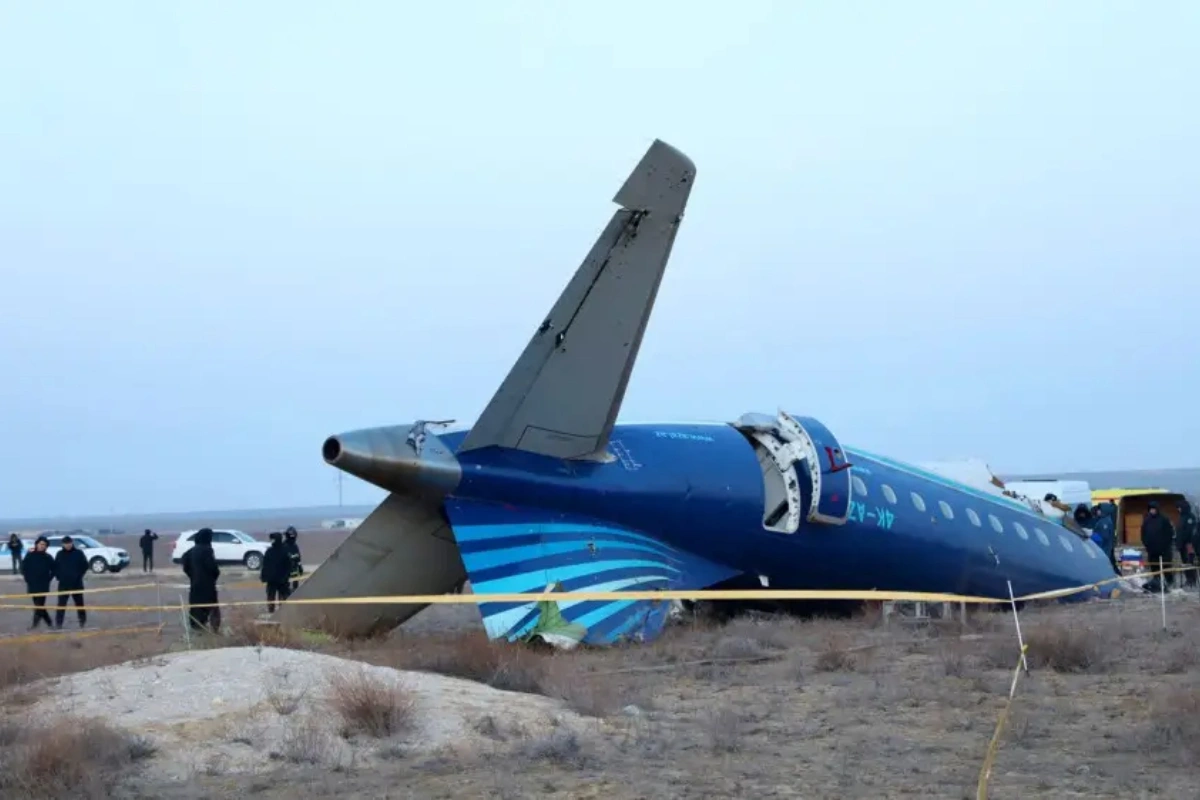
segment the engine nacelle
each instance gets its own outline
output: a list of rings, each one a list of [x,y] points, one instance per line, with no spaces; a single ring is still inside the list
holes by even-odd
[[[412,424],[356,430],[327,438],[322,447],[323,459],[330,465],[388,491],[443,495],[453,491],[461,479],[461,469],[453,453],[434,435],[426,431],[426,422]]]

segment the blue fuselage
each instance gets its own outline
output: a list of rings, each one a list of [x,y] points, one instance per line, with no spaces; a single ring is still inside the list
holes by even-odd
[[[752,445],[742,433],[726,424],[622,424],[615,427],[607,450],[613,458],[605,463],[559,460],[508,449],[488,448],[457,454],[463,477],[453,496],[579,514],[648,534],[676,548],[752,576],[766,576],[771,588],[844,590],[857,589],[938,592],[1008,598],[1008,580],[1017,596],[1096,583],[1114,577],[1109,561],[1097,546],[1019,503],[897,461],[845,447],[852,472],[849,519],[842,526],[805,521],[795,533],[779,533],[763,528],[764,480]],[[457,450],[465,431],[438,436],[451,450]]]

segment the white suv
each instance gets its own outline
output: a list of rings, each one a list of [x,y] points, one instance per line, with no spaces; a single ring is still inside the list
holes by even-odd
[[[53,557],[61,550],[63,537],[68,535],[72,538],[74,547],[82,551],[88,560],[89,568],[95,575],[107,572],[119,573],[130,564],[130,557],[125,550],[104,545],[88,535],[73,533],[71,534],[53,534],[47,536],[48,546],[47,552]],[[33,550],[31,544],[26,552]]]
[[[213,529],[212,545],[215,559],[218,564],[242,564],[248,569],[257,571],[261,568],[263,555],[268,545],[258,541],[242,531],[229,529]],[[181,533],[175,543],[172,554],[173,563],[180,564],[183,556],[194,544],[193,539],[198,530],[189,530]]]

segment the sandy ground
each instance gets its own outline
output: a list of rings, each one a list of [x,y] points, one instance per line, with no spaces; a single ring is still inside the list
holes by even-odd
[[[367,768],[378,761],[429,753],[451,746],[472,747],[484,737],[472,723],[490,715],[528,732],[583,731],[584,720],[548,698],[504,692],[479,683],[422,672],[404,672],[313,652],[265,647],[231,647],[187,651],[93,670],[33,684],[28,688],[41,697],[25,713],[36,722],[68,715],[86,718],[101,717],[108,723],[147,736],[160,753],[148,766],[147,778],[169,782],[187,781],[197,773],[209,775],[260,774],[273,767],[273,761],[315,762],[328,769]],[[335,693],[330,683],[338,677],[396,689],[407,705],[402,711],[408,722],[398,734],[382,737],[342,734]]]
[[[383,755],[346,763],[342,744],[315,745],[299,715],[282,724],[320,753],[317,759],[264,758],[258,772],[239,772],[233,763],[196,762],[184,781],[173,776],[181,762],[164,750],[123,774],[110,797],[175,798],[412,797],[416,798],[519,797],[673,798],[678,797],[973,797],[982,760],[1006,697],[1018,653],[1011,615],[983,612],[967,624],[855,620],[738,619],[726,625],[684,624],[647,646],[552,654],[488,645],[478,634],[402,631],[384,640],[348,645],[293,640],[276,643],[390,668],[443,674],[514,692],[497,711],[488,706],[461,711],[470,733],[446,747],[411,748],[403,737],[369,745]],[[1165,632],[1156,598],[1140,596],[1073,607],[1028,608],[1022,615],[1031,671],[1022,681],[991,780],[991,798],[1195,798],[1200,749],[1200,601],[1193,595],[1170,597]],[[180,641],[169,637],[100,644],[57,642],[0,652],[12,675],[50,674],[179,651]],[[506,724],[529,709],[564,709],[589,721],[579,729],[548,730]],[[202,672],[194,705],[226,699],[229,670]],[[204,749],[235,752],[247,735],[235,727],[205,732]],[[18,683],[6,701],[10,708],[39,703],[29,683]],[[171,717],[173,703],[148,698],[136,713]],[[119,719],[127,699],[90,707]],[[419,714],[442,716],[452,712],[428,708]],[[226,643],[249,645],[242,633]]]

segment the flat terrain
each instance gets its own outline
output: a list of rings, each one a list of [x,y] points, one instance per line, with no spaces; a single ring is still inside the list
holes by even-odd
[[[115,547],[125,547],[134,559],[130,567],[117,574],[89,575],[84,579],[87,590],[103,589],[107,591],[85,594],[85,604],[97,606],[129,605],[139,606],[178,605],[187,595],[188,581],[180,566],[171,563],[170,556],[175,538],[161,538],[157,543],[154,572],[143,573],[136,538],[130,545],[117,536],[104,538],[105,543]],[[89,611],[87,630],[95,631],[163,624],[168,636],[182,635],[180,611]],[[405,631],[458,630],[479,624],[479,615],[475,606],[432,607],[407,622]],[[236,565],[223,566],[218,591],[221,602],[263,601],[266,592],[257,573]],[[349,534],[339,532],[300,532],[299,540],[307,571],[311,574]],[[32,618],[32,605],[29,599],[0,599],[0,643],[7,637],[26,634]],[[26,590],[22,577],[11,574],[8,563],[0,563],[0,595],[24,594]],[[68,605],[64,628],[75,631],[77,625],[73,605]],[[56,598],[49,598],[48,607],[53,615]],[[263,605],[256,612],[266,612]]]
[[[462,613],[469,607],[428,609],[422,625],[371,642],[341,643],[265,629],[232,614],[230,634],[196,643],[205,648],[260,644],[324,653],[375,665],[461,677],[515,693],[501,695],[515,710],[549,698],[573,721],[551,731],[530,729],[511,712],[476,711],[470,738],[430,750],[412,737],[437,720],[411,719],[398,729],[352,734],[336,746],[309,730],[302,714],[275,701],[271,725],[292,726],[291,744],[277,749],[238,732],[212,730],[198,748],[191,774],[168,780],[160,767],[178,756],[110,733],[120,747],[75,749],[74,764],[95,762],[69,786],[49,753],[71,748],[68,734],[83,723],[33,730],[25,712],[43,692],[65,691],[37,680],[107,664],[154,664],[156,655],[182,649],[179,632],[0,644],[0,686],[6,686],[10,745],[0,742],[0,793],[6,780],[24,796],[191,798],[478,797],[666,798],[683,797],[892,797],[971,798],[1018,656],[1011,615],[981,611],[963,627],[959,622],[915,623],[869,615],[847,621],[741,618],[722,626],[696,621],[679,624],[652,645],[556,654],[487,643]],[[1161,630],[1158,601],[1144,595],[1074,607],[1029,608],[1022,615],[1032,672],[1021,681],[992,775],[991,798],[1195,797],[1200,756],[1200,603],[1193,595],[1169,598],[1168,631]],[[236,746],[261,749],[253,772],[233,771],[227,762],[199,756]],[[189,680],[194,702],[224,703],[221,673],[206,684],[202,673]],[[370,761],[336,755],[365,741],[372,742]],[[349,714],[345,695],[324,700],[327,714]],[[135,712],[113,691],[125,718]],[[57,742],[57,750],[37,750],[42,740]],[[380,695],[357,693],[359,717],[366,698]]]

